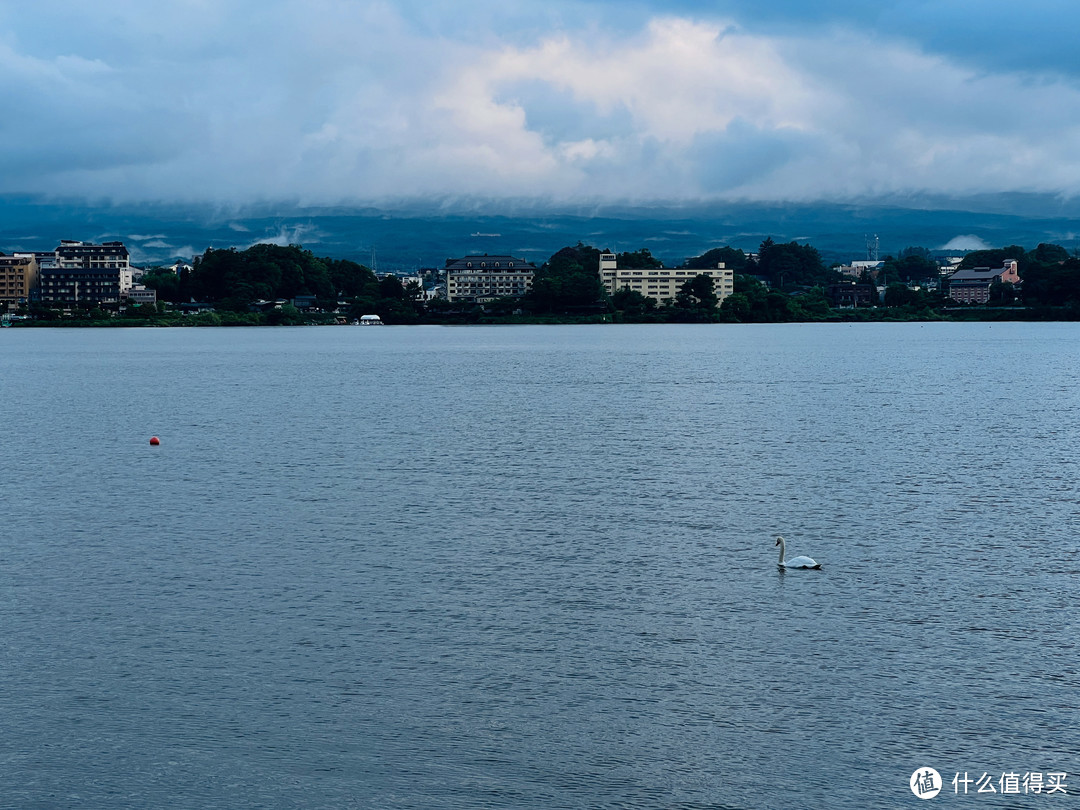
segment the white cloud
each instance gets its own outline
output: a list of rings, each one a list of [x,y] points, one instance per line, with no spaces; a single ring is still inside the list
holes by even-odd
[[[882,194],[1041,191],[1080,195],[1080,90],[1063,78],[982,70],[865,29],[834,27],[779,34],[741,27],[733,21],[672,14],[645,19],[603,4],[482,3],[469,13],[455,5],[321,0],[271,0],[256,7],[240,1],[173,0],[149,7],[131,0],[111,4],[104,19],[99,8],[42,0],[2,12],[9,31],[0,41],[0,92],[32,126],[0,129],[0,192],[50,191],[127,199],[207,199],[236,202],[283,199],[316,203],[422,196],[455,196],[648,201],[652,198],[844,199]],[[36,36],[31,22],[47,27],[53,37]]]
[[[950,240],[939,249],[949,251],[968,251],[989,249],[991,246],[980,238],[974,235],[966,234],[968,235],[959,235]]]
[[[274,245],[283,247],[303,243],[309,244],[318,242],[318,230],[311,225],[297,224],[292,226],[284,225],[280,226],[277,233],[266,235],[247,244],[244,248],[249,248],[255,245],[262,244]]]

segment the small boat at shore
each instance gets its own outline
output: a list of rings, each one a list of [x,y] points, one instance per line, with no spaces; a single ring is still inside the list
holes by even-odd
[[[356,325],[365,326],[373,326],[384,325],[379,316],[374,314],[367,314],[369,315],[364,315],[356,322]]]

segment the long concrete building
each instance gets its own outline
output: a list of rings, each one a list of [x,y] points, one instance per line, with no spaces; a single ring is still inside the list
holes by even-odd
[[[716,268],[700,269],[674,268],[618,268],[615,253],[601,253],[599,265],[600,278],[609,295],[621,289],[631,289],[664,305],[673,300],[683,285],[698,275],[706,275],[712,279],[718,305],[733,292],[733,271],[720,262]]]

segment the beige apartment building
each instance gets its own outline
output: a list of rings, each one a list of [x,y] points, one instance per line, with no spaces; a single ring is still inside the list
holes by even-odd
[[[615,253],[601,253],[599,271],[601,280],[608,294],[613,294],[620,289],[631,289],[662,304],[672,301],[683,285],[698,275],[708,275],[713,281],[713,287],[718,299],[717,306],[733,292],[733,270],[725,268],[722,262],[717,268],[701,269],[671,268],[618,268]]]
[[[0,256],[0,306],[5,308],[12,304],[28,301],[32,290],[37,287],[39,275],[39,266],[35,257],[31,255],[18,255],[14,256]]]

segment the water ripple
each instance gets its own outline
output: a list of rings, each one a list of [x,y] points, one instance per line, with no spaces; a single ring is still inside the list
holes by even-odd
[[[1075,325],[906,325],[853,327],[290,330],[5,331],[3,417],[22,445],[7,457],[5,539],[0,548],[0,718],[0,806],[38,807],[587,808],[891,807],[908,800],[911,771],[1078,770],[1076,596],[1075,465],[1080,459]],[[776,570],[775,534],[824,563],[822,572]]]

